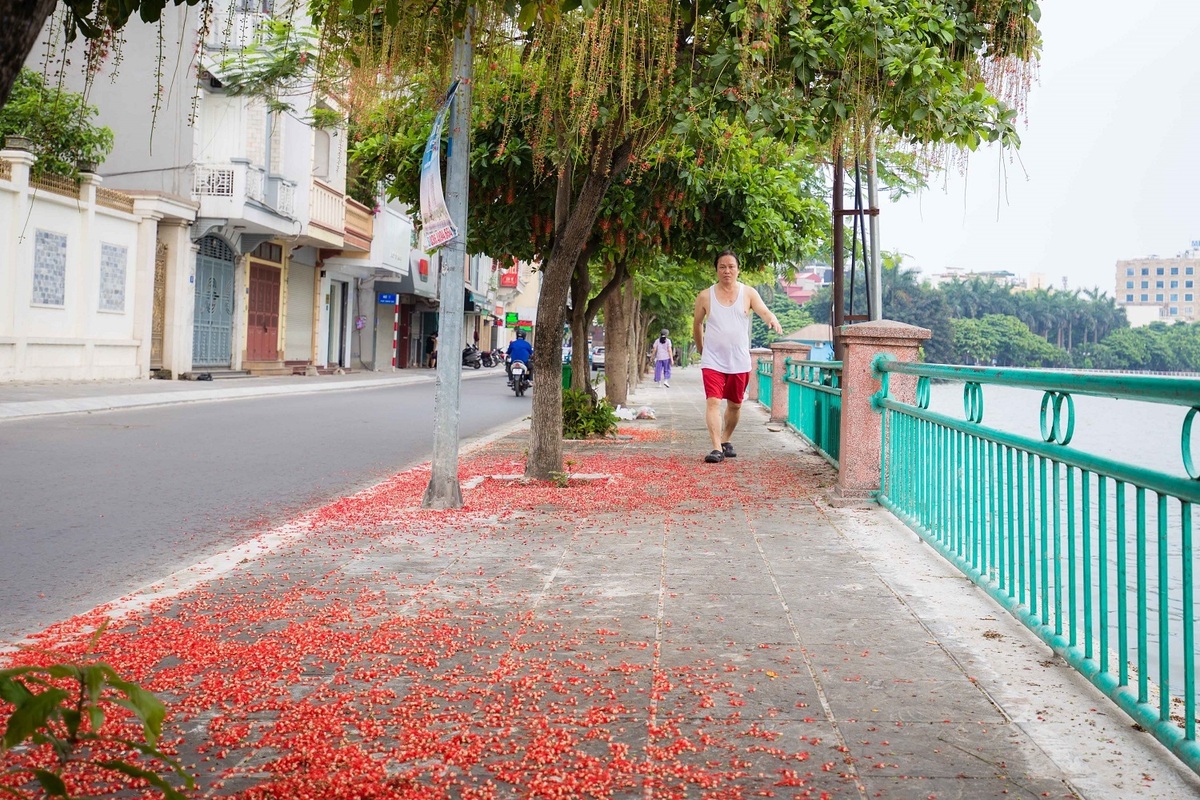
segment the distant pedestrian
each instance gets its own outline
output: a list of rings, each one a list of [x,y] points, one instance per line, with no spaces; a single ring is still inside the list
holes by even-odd
[[[740,411],[752,369],[750,353],[750,313],[752,309],[774,332],[783,333],[777,317],[767,307],[756,290],[738,281],[739,262],[732,250],[726,250],[718,254],[715,263],[718,282],[698,295],[694,306],[693,337],[701,357],[701,366],[706,398],[706,423],[714,449],[703,459],[708,463],[717,463],[736,456],[731,440],[740,416]],[[723,412],[721,406],[722,399],[726,402]]]
[[[660,380],[667,389],[670,385],[671,369],[674,355],[673,345],[668,336],[669,330],[665,328],[660,331],[660,336],[652,345],[651,353],[655,366],[654,382],[658,384]]]
[[[426,344],[427,351],[426,366],[430,368],[436,368],[437,364],[437,335],[436,332],[428,336]]]

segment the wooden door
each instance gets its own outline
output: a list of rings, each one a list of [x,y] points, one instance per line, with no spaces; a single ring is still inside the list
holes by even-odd
[[[247,340],[247,357],[249,361],[274,361],[279,359],[278,341],[279,332],[281,269],[252,263],[250,268],[248,313],[249,321]]]

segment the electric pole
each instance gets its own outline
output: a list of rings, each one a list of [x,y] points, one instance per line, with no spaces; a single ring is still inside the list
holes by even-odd
[[[461,350],[464,345],[463,321],[468,222],[468,184],[473,56],[473,9],[468,11],[461,38],[455,38],[453,58],[454,79],[459,81],[451,110],[446,182],[446,206],[451,219],[457,224],[457,234],[442,250],[439,269],[439,354],[435,389],[434,442],[430,481],[422,499],[422,507],[429,509],[462,508],[463,502],[458,476],[458,457],[461,384]]]

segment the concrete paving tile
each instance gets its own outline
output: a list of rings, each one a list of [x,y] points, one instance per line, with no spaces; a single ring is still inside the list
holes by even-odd
[[[670,573],[665,576],[665,584],[668,591],[679,593],[704,594],[716,594],[728,596],[741,595],[765,595],[772,596],[776,594],[774,586],[766,576],[753,574],[744,577],[740,575],[691,573]]]
[[[925,637],[910,639],[889,637],[869,643],[853,643],[839,642],[816,645],[806,640],[805,646],[813,667],[836,678],[855,677],[870,680],[891,677],[916,677],[935,680],[956,680],[964,677],[962,669],[937,642]]]
[[[854,757],[875,776],[907,776],[977,778],[1004,777],[1019,784],[1037,780],[1052,767],[1047,758],[1031,745],[1026,734],[1013,723],[956,722],[946,723],[934,722],[897,725],[883,722],[854,720],[840,723],[840,728]]]
[[[903,677],[867,679],[852,675],[837,676],[820,669],[817,673],[823,691],[834,714],[840,719],[877,720],[905,723],[930,722],[982,722],[1000,725],[1008,720],[968,679],[941,681],[916,677],[908,678]]]
[[[1079,796],[1063,781],[1048,777],[1025,783],[1014,782],[1004,777],[982,778],[956,778],[914,776],[910,777],[879,777],[864,774],[863,779],[867,797],[877,797],[891,800],[1007,800],[1079,800]]]

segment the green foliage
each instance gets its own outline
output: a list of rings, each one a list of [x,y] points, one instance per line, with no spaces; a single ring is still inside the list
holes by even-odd
[[[1062,367],[1071,365],[1071,355],[1035,334],[1019,319],[1011,315],[991,314],[978,319],[954,319],[951,323],[956,363],[1027,367]]]
[[[765,285],[757,288],[765,303],[778,319],[783,330],[783,335],[788,335],[812,323],[813,319],[803,307],[790,299],[782,289]],[[751,325],[751,346],[755,348],[764,347],[781,337],[768,327],[757,315],[753,315]]]
[[[1119,329],[1094,346],[1086,349],[1078,360],[1080,366],[1102,369],[1200,372],[1200,323],[1177,322],[1173,324],[1155,322],[1146,327]]]
[[[39,158],[32,168],[35,175],[49,173],[71,177],[79,177],[78,164],[82,162],[102,163],[113,148],[113,132],[107,127],[95,125],[92,121],[97,112],[96,108],[87,104],[82,95],[47,85],[40,74],[23,67],[15,82],[8,102],[0,108],[0,139],[9,135],[25,136],[31,140],[33,153]]]
[[[566,389],[563,393],[563,437],[569,439],[581,439],[606,436],[616,431],[618,421],[613,408],[605,399],[596,400],[589,392]]]
[[[71,797],[62,776],[69,764],[83,764],[106,773],[144,780],[170,800],[185,800],[185,794],[173,784],[178,782],[186,790],[194,789],[194,781],[179,762],[157,749],[166,710],[160,700],[137,684],[123,679],[109,666],[101,662],[70,663],[0,669],[0,700],[11,706],[0,745],[0,757],[12,749],[25,746],[48,746],[56,758],[50,767],[7,767],[3,774],[11,776],[3,791],[14,797]],[[114,707],[124,708],[141,723],[142,741],[121,738],[104,732],[105,720]],[[139,763],[111,757],[113,747],[125,752],[133,751],[161,765],[151,769]],[[39,787],[41,792],[33,793],[9,787],[22,778]],[[93,637],[93,645],[103,631],[102,627]]]

